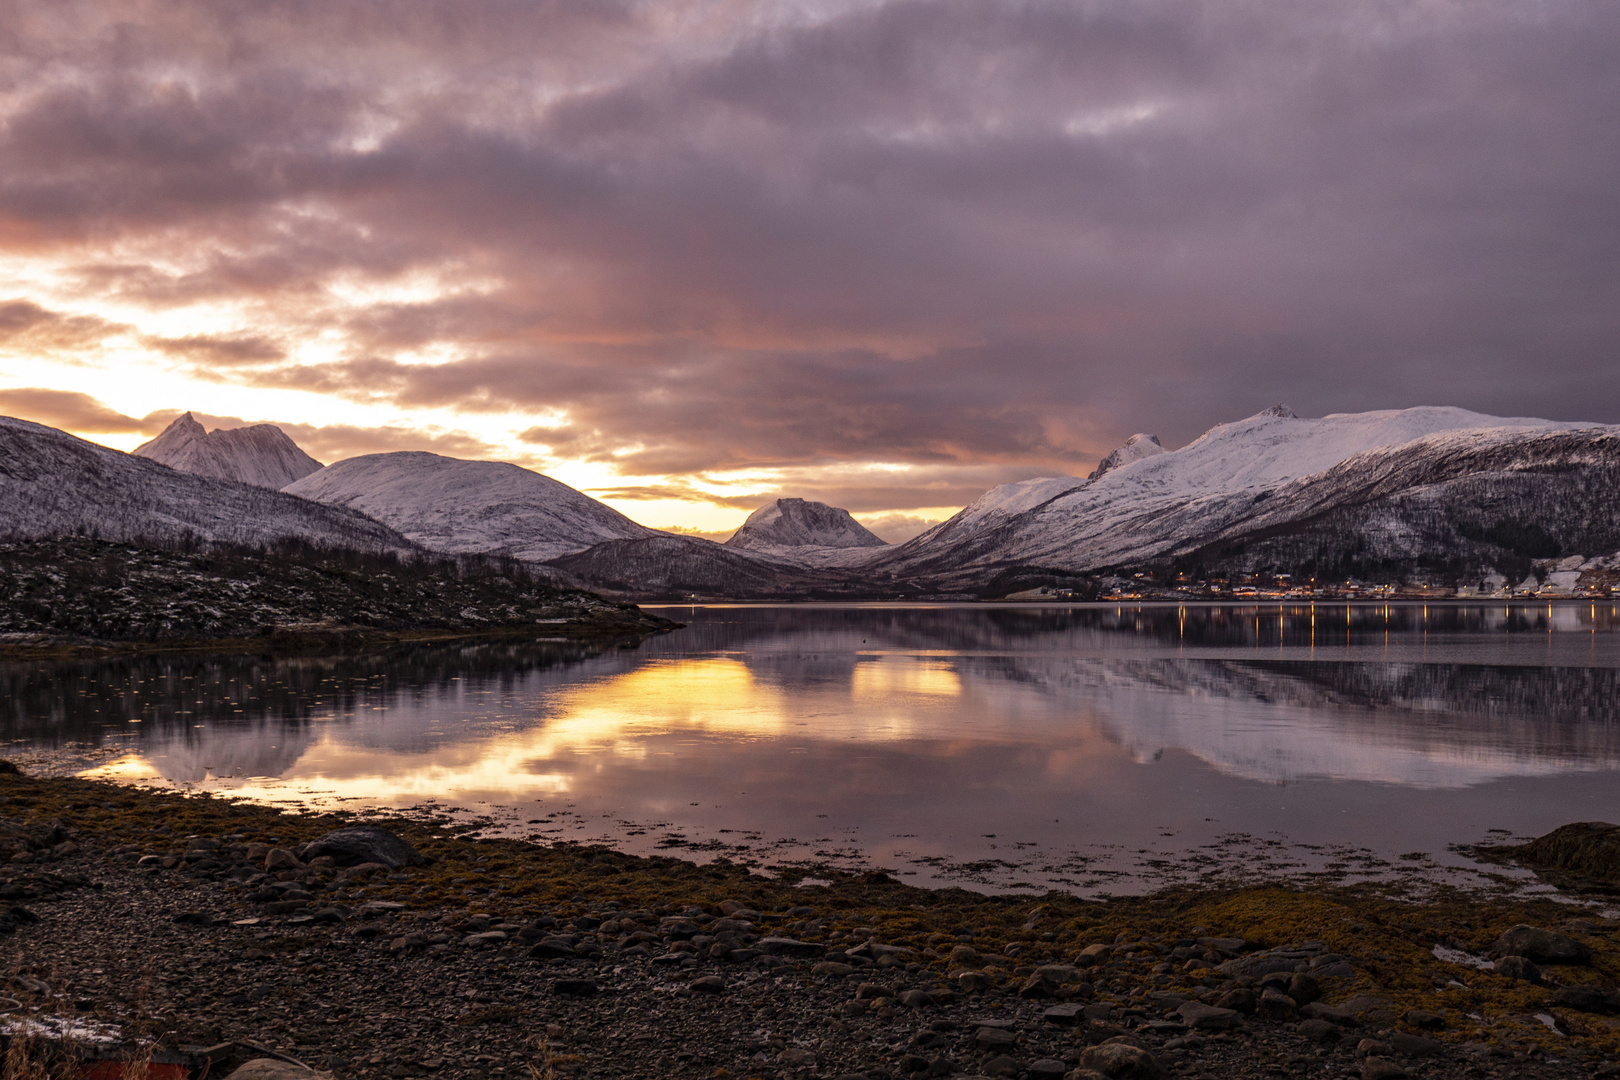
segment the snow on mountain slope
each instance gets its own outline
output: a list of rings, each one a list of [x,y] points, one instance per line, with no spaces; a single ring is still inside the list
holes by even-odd
[[[277,426],[266,424],[209,432],[187,412],[172,423],[158,436],[136,448],[132,454],[156,461],[183,472],[246,483],[277,490],[320,469],[322,464],[306,454]]]
[[[1279,406],[1241,421],[1217,426],[1182,449],[1127,462],[1090,480],[1055,478],[1001,486],[947,522],[900,547],[876,565],[893,573],[950,572],[1017,563],[1080,570],[1142,562],[1223,535],[1284,486],[1340,467],[1359,474],[1383,453],[1411,445],[1418,457],[1455,454],[1465,448],[1499,446],[1591,426],[1522,418],[1496,418],[1459,409],[1427,407],[1301,419]],[[1320,490],[1313,513],[1336,497]],[[1372,454],[1358,465],[1352,459]]]
[[[373,517],[429,549],[456,554],[484,553],[540,562],[585,549],[604,541],[665,535],[634,522],[613,509],[556,480],[509,463],[455,459],[424,452],[398,452],[362,456],[338,462],[287,486],[285,492],[326,504],[344,506]]]
[[[794,498],[777,499],[756,510],[724,545],[730,548],[799,565],[819,567],[854,567],[870,561],[875,551],[888,547],[887,543],[863,527],[845,510],[823,503]]]
[[[1094,480],[1106,473],[1123,465],[1167,452],[1160,442],[1158,436],[1144,433],[1138,433],[1132,435],[1125,443],[1102,459],[1098,466],[1086,479]]]
[[[885,542],[855,521],[847,511],[824,503],[795,498],[781,498],[754,511],[733,536],[726,541],[727,546],[747,549],[756,546],[796,547],[805,546],[841,548],[885,547]]]
[[[0,531],[18,539],[92,534],[106,540],[175,543],[192,536],[205,540],[262,546],[290,536],[323,546],[372,550],[414,551],[414,546],[387,527],[354,511],[322,505],[253,485],[194,475],[80,439],[62,431],[22,420],[0,417]]]

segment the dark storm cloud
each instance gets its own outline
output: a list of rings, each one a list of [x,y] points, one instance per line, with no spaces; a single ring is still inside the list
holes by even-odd
[[[1620,171],[1620,7],[1596,3],[1342,3],[901,1],[827,7],[813,18],[764,5],[446,3],[313,5],[5,4],[0,87],[11,95],[0,133],[0,245],[64,259],[85,288],[154,306],[245,297],[264,315],[252,334],[280,349],[327,329],[343,333],[343,356],[315,367],[213,358],[217,377],[472,413],[565,411],[565,426],[527,435],[559,455],[605,460],[644,474],[887,460],[958,471],[957,490],[992,474],[1082,471],[1133,430],[1158,431],[1169,445],[1283,399],[1304,413],[1449,402],[1498,413],[1620,421],[1620,205],[1612,180]],[[399,300],[385,286],[409,279],[435,282],[426,299]],[[898,497],[889,508],[932,505],[945,481]],[[400,363],[423,349],[452,357],[442,364]]]

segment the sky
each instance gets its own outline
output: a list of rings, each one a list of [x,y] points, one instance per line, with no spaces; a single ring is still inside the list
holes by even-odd
[[[242,1],[0,0],[0,410],[129,450],[188,409],[211,427],[273,421],[321,461],[400,448],[519,462],[581,488],[645,524],[722,536],[769,498],[794,495],[842,505],[889,540],[904,539],[1003,481],[1084,472],[1134,431],[1154,432],[1170,447],[1282,401],[1303,416],[1440,403],[1505,415],[1620,423],[1620,5],[1610,0],[1067,0],[664,0]]]

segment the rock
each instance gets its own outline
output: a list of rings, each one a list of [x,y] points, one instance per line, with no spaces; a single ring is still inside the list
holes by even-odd
[[[1053,1006],[1045,1010],[1042,1015],[1046,1022],[1062,1026],[1075,1026],[1081,1021],[1084,1007],[1077,1003],[1070,1002]]]
[[[1552,999],[1553,1004],[1569,1007],[1580,1011],[1596,1013],[1609,1011],[1615,1005],[1614,995],[1592,987],[1563,987],[1556,991]]]
[[[308,845],[302,853],[305,862],[320,857],[331,857],[337,866],[347,867],[376,862],[394,870],[407,866],[426,865],[429,861],[407,842],[389,830],[374,826],[355,826],[340,829],[327,833]]]
[[[1446,1027],[1446,1022],[1443,1016],[1428,1010],[1414,1009],[1407,1011],[1403,1016],[1403,1020],[1409,1025],[1425,1030],[1438,1030]]]
[[[1356,1053],[1361,1056],[1389,1056],[1395,1052],[1393,1046],[1383,1041],[1368,1038],[1360,1040],[1356,1047]]]
[[[1241,1024],[1241,1014],[1234,1009],[1208,1005],[1190,1001],[1179,1006],[1176,1013],[1189,1028],[1212,1030],[1225,1030]]]
[[[1342,1007],[1330,1005],[1320,1002],[1314,1002],[1301,1008],[1298,1013],[1306,1018],[1323,1020],[1342,1027],[1350,1027],[1359,1026],[1359,1021],[1355,1015]]]
[[[295,869],[300,869],[302,865],[296,856],[289,850],[282,848],[275,848],[270,850],[265,857],[263,865],[266,871],[273,872]]]
[[[1066,964],[1043,964],[1036,969],[1038,973],[1059,985],[1078,980],[1079,972],[1075,966]]]
[[[797,1048],[788,1048],[781,1051],[777,1056],[777,1063],[785,1067],[794,1068],[812,1067],[816,1062],[816,1054],[810,1050]]]
[[[1339,1006],[1345,1013],[1364,1023],[1374,1021],[1387,1021],[1395,1019],[1402,1011],[1389,999],[1376,995],[1358,994],[1344,1002]]]
[[[1580,822],[1563,826],[1524,845],[1487,849],[1494,853],[1547,873],[1553,879],[1574,878],[1576,884],[1620,884],[1620,826],[1602,822]]]
[[[490,930],[485,932],[469,934],[462,942],[464,946],[476,948],[492,945],[504,944],[508,939],[507,934],[503,931]]]
[[[1447,1045],[1434,1039],[1395,1030],[1388,1036],[1388,1043],[1398,1053],[1410,1056],[1429,1056],[1442,1054]]]
[[[1308,1019],[1301,1022],[1296,1029],[1301,1036],[1317,1044],[1327,1044],[1336,1042],[1342,1037],[1338,1026],[1328,1021],[1320,1019]]]
[[[1542,973],[1535,963],[1522,956],[1506,956],[1496,962],[1493,968],[1497,973],[1505,977],[1538,985],[1542,983]]]
[[[690,984],[690,988],[694,993],[715,994],[722,993],[725,989],[725,982],[721,977],[713,975],[699,977]]]
[[[1496,952],[1509,956],[1520,956],[1539,964],[1584,965],[1591,961],[1591,953],[1587,946],[1564,935],[1543,929],[1520,924],[1503,934],[1493,945]]]
[[[821,977],[843,978],[853,974],[855,969],[850,964],[830,961],[823,961],[815,964],[811,970],[812,974]]]
[[[1018,996],[1025,999],[1043,999],[1052,997],[1059,988],[1059,985],[1038,971],[1029,976],[1019,989]]]
[[[1253,1015],[1257,1009],[1258,999],[1254,992],[1248,988],[1240,987],[1223,994],[1217,1001],[1216,1005],[1221,1008],[1228,1009],[1247,1015]]]
[[[1099,1045],[1089,1047],[1082,1053],[1079,1065],[1083,1068],[1092,1070],[1112,1080],[1157,1080],[1163,1072],[1156,1058],[1148,1051],[1124,1042],[1113,1041]]]
[[[992,980],[986,973],[975,971],[960,972],[956,977],[957,986],[964,993],[973,993],[988,990],[992,985]]]
[[[1020,1070],[1017,1061],[1009,1055],[1001,1054],[990,1057],[982,1065],[983,1072],[990,1077],[1007,1077],[1016,1076]]]
[[[581,978],[556,979],[552,984],[553,993],[562,996],[578,997],[593,996],[599,993],[600,987],[595,980]]]
[[[982,1050],[995,1051],[1002,1051],[1012,1048],[1016,1043],[1016,1037],[1013,1032],[1003,1028],[995,1027],[981,1027],[975,1032],[974,1039],[975,1045]]]
[[[1294,1000],[1297,1006],[1304,1006],[1319,999],[1321,995],[1320,986],[1315,977],[1306,973],[1296,973],[1288,981],[1285,993]]]
[[[1295,1001],[1287,995],[1275,989],[1267,988],[1259,997],[1255,1014],[1269,1020],[1281,1022],[1293,1019],[1296,1007]]]
[[[777,955],[810,958],[822,956],[827,950],[825,945],[801,941],[790,938],[773,936],[760,939],[755,945],[758,949],[770,955]]]
[[[1105,944],[1093,944],[1082,949],[1075,957],[1075,963],[1077,967],[1090,967],[1107,960],[1112,954],[1112,946]]]
[[[899,1003],[910,1008],[921,1008],[933,1006],[935,1002],[933,997],[927,992],[920,989],[910,989],[900,993],[897,999]]]
[[[313,1071],[293,1063],[270,1058],[256,1058],[248,1061],[229,1074],[227,1080],[318,1080],[319,1075]]]
[[[1051,1058],[1042,1058],[1031,1062],[1027,1069],[1028,1074],[1037,1080],[1057,1080],[1067,1074],[1068,1066],[1062,1061]]]
[[[951,949],[949,955],[949,963],[958,966],[971,966],[977,963],[978,953],[971,946],[964,944],[958,944]]]
[[[1391,1059],[1383,1057],[1368,1057],[1363,1061],[1361,1073],[1362,1080],[1404,1080],[1409,1075],[1401,1066]]]
[[[206,927],[212,927],[215,921],[212,916],[202,912],[194,911],[188,911],[175,916],[173,920],[176,924]]]

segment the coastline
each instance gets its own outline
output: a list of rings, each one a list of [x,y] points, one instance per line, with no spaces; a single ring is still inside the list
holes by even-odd
[[[100,1022],[171,1048],[254,1043],[345,1077],[553,1075],[740,1077],[1058,1076],[1099,1060],[1097,1046],[1135,1046],[1165,1075],[1367,1075],[1369,1058],[1413,1074],[1437,1076],[1620,1076],[1620,1019],[1555,1001],[1558,991],[1470,966],[1510,927],[1523,922],[1566,934],[1592,951],[1591,964],[1544,967],[1547,982],[1612,987],[1620,973],[1620,922],[1553,899],[1507,899],[1443,890],[1415,903],[1389,888],[1183,888],[1137,897],[1085,901],[1063,894],[1004,896],[907,886],[880,874],[822,873],[823,887],[760,876],[732,863],[631,856],[581,845],[464,838],[455,824],[346,813],[302,814],[215,797],[156,792],[99,781],[0,776],[0,814],[11,838],[37,831],[27,859],[3,863],[0,896],[34,914],[0,942],[10,969],[52,986],[25,1004]],[[369,875],[295,862],[267,879],[247,844],[293,850],[333,828],[382,823],[416,846],[432,865]],[[1261,1003],[1265,967],[1315,972],[1317,1000]],[[310,899],[265,903],[265,883],[281,876]],[[1217,1003],[1249,989],[1254,1011],[1228,1014]]]

